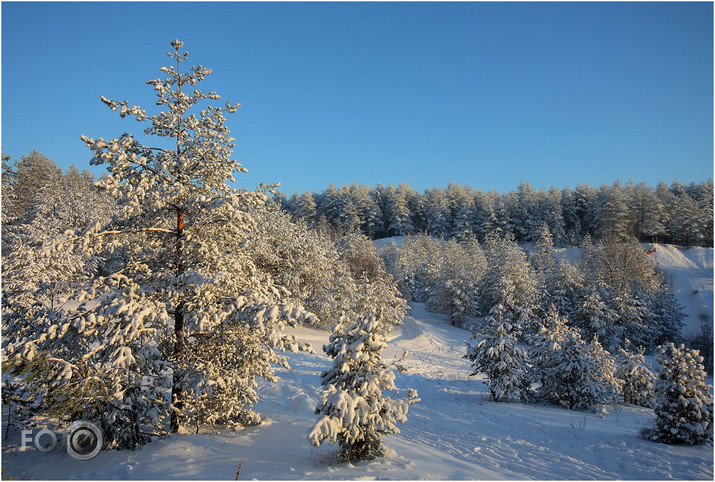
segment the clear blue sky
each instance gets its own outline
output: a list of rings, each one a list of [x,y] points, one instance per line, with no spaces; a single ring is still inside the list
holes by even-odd
[[[183,39],[191,61],[214,69],[204,87],[243,105],[228,121],[237,145],[235,156],[250,172],[238,178],[239,186],[253,187],[261,182],[281,182],[288,196],[295,190],[323,191],[332,181],[338,186],[355,181],[369,185],[408,182],[418,191],[454,182],[503,192],[515,189],[523,178],[538,187],[635,181],[698,182],[713,176],[713,3],[31,3],[2,2],[2,150],[16,159],[35,148],[65,168],[72,163],[84,169],[92,156],[78,136],[115,138],[125,131],[139,133],[143,124],[120,118],[99,102],[99,95],[140,105],[153,113],[155,96],[145,81],[160,76],[172,38]]]

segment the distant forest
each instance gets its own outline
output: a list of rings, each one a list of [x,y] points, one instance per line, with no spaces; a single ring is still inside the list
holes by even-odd
[[[587,235],[594,239],[617,238],[634,238],[642,242],[657,242],[695,246],[713,246],[713,178],[707,181],[685,184],[675,181],[669,186],[662,181],[654,187],[631,181],[624,185],[620,181],[597,188],[582,183],[572,190],[567,187],[537,190],[527,181],[522,181],[516,190],[503,194],[493,191],[486,192],[469,186],[452,183],[445,189],[438,187],[417,193],[407,182],[398,186],[378,184],[375,188],[354,183],[337,188],[333,183],[324,191],[318,193],[307,191],[302,194],[296,192],[288,198],[280,191],[273,199],[295,219],[303,219],[311,226],[339,235],[357,230],[373,239],[394,236],[423,233],[446,239],[454,237],[459,240],[474,236],[482,242],[490,232],[514,237],[517,241],[532,242],[537,239],[542,225],[548,226],[555,245],[578,245]]]

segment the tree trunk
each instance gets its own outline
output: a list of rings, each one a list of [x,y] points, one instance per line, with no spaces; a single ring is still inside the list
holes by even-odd
[[[170,427],[172,432],[177,432],[182,422],[183,398],[183,392],[181,384],[182,375],[178,367],[180,361],[183,357],[185,349],[184,336],[184,321],[183,304],[180,300],[175,309],[174,316],[175,323],[174,370],[172,385],[172,405]],[[177,209],[177,221],[176,266],[177,276],[183,272],[184,268],[182,261],[182,242],[184,223],[184,214],[182,209]]]

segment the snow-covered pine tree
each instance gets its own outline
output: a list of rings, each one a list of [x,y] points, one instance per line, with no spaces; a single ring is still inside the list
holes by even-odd
[[[517,202],[514,206],[512,213],[515,229],[514,233],[519,241],[535,241],[538,230],[542,222],[537,212],[537,192],[531,185],[529,181],[522,180],[518,186],[516,196]]]
[[[473,208],[473,215],[472,224],[475,234],[480,241],[484,241],[488,235],[495,232],[498,224],[494,210],[494,195],[491,191],[488,195],[481,190],[477,190],[474,195]]]
[[[83,233],[67,233],[39,251],[28,265],[18,261],[17,271],[59,265],[77,252],[85,256],[110,257],[119,250],[125,259],[122,268],[105,276],[84,276],[71,297],[81,303],[76,310],[51,310],[45,303],[28,304],[28,292],[3,292],[4,351],[21,372],[36,358],[54,367],[46,377],[31,381],[36,392],[54,390],[53,398],[71,399],[79,385],[94,402],[87,407],[64,406],[63,415],[92,420],[102,426],[107,444],[130,447],[147,440],[147,431],[165,430],[170,415],[172,430],[177,430],[186,416],[203,423],[221,422],[233,427],[260,421],[254,410],[256,378],[274,379],[272,364],[286,362],[273,349],[297,349],[301,345],[280,333],[282,325],[313,316],[287,301],[288,293],[260,272],[243,246],[254,224],[247,210],[266,201],[264,191],[239,191],[228,186],[235,172],[246,171],[231,156],[234,145],[223,114],[235,112],[239,104],[226,103],[222,108],[209,105],[193,115],[188,113],[193,107],[221,98],[214,92],[204,93],[195,87],[212,72],[203,66],[193,66],[184,73],[180,67],[189,55],[177,39],[170,54],[176,65],[162,68],[167,78],[148,80],[165,111],[150,116],[139,107],[101,97],[109,108],[150,124],[143,134],[165,139],[162,147],[146,146],[129,133],[112,140],[81,138],[95,153],[91,164],[107,166],[108,174],[98,181],[120,204],[113,220],[105,225],[95,225]]]
[[[529,390],[530,389],[528,359],[526,352],[521,348],[517,346],[518,332],[511,322],[509,312],[505,312],[501,306],[496,306],[485,320],[485,325],[474,333],[472,342],[467,344],[467,354],[463,357],[472,363],[474,371],[471,375],[483,373],[487,376],[487,384],[493,399],[498,402],[523,401],[530,397]]]
[[[555,306],[561,315],[565,315],[571,319],[574,317],[578,300],[578,295],[583,289],[584,280],[582,275],[577,268],[570,263],[564,255],[557,263],[556,269],[551,275],[546,277],[546,284],[549,302]],[[543,301],[541,307],[545,307]]]
[[[259,270],[270,277],[275,283],[288,289],[294,301],[316,315],[321,328],[330,329],[324,324],[335,319],[343,312],[352,310],[357,292],[357,284],[345,262],[341,260],[332,240],[321,232],[310,228],[305,220],[298,219],[291,221],[289,215],[280,211],[276,207],[261,206],[250,210],[250,214],[257,224],[251,236],[246,239],[245,247]]]
[[[657,346],[680,341],[685,316],[684,307],[680,305],[668,283],[664,280],[658,289],[648,294],[648,307],[653,316],[649,324],[649,338],[652,343]]]
[[[529,257],[538,277],[543,280],[556,268],[556,261],[554,255],[554,242],[550,230],[545,222],[538,229],[534,244],[534,248]]]
[[[409,300],[419,302],[426,302],[431,291],[438,281],[439,275],[443,261],[441,242],[427,235],[407,236],[400,248],[398,257],[394,266],[395,271],[393,275],[397,280],[401,293]]]
[[[650,241],[654,242],[659,237],[665,234],[664,213],[664,206],[660,201],[653,190],[649,189],[645,183],[640,183],[636,185],[629,183],[627,187],[628,189],[628,206],[631,212],[631,216],[634,222],[634,229],[636,237],[642,242]]]
[[[357,285],[353,298],[350,302],[353,307],[347,312],[358,316],[371,311],[379,311],[382,316],[382,322],[384,326],[394,327],[400,325],[408,308],[406,302],[402,297],[392,276],[386,272],[374,244],[364,235],[358,232],[354,232],[345,235],[336,241],[335,247],[340,257],[352,275]]]
[[[539,335],[533,340],[529,355],[533,366],[533,381],[539,384],[538,393],[542,399],[565,406],[570,409],[585,410],[595,410],[596,405],[612,402],[617,392],[617,382],[614,376],[615,364],[610,354],[603,348],[595,337],[588,344],[582,339],[579,332],[568,325],[565,319],[557,313],[556,309],[552,308],[547,315],[547,319],[540,329]]]
[[[548,192],[544,194],[541,202],[542,218],[548,225],[555,245],[559,246],[563,246],[566,241],[565,225],[561,200],[561,191],[552,186]]]
[[[310,191],[306,191],[297,198],[296,203],[293,208],[294,210],[293,215],[298,218],[303,219],[309,226],[314,227],[316,223],[317,206],[313,197]]]
[[[429,189],[425,191],[426,202],[427,206],[426,212],[427,230],[431,235],[437,238],[449,238],[452,229],[451,225],[452,223],[450,210],[446,192],[442,188],[436,187],[433,189]]]
[[[452,234],[459,241],[465,241],[474,235],[474,229],[472,224],[474,216],[474,208],[473,195],[468,191],[459,201],[455,209],[454,221],[453,225]]]
[[[534,327],[535,311],[538,307],[538,300],[539,294],[533,270],[527,259],[525,252],[509,237],[503,238],[490,236],[485,243],[484,250],[488,265],[485,273],[480,282],[480,309],[482,313],[489,313],[495,306],[502,306],[505,312],[509,312],[511,321],[526,335]]]
[[[477,314],[477,301],[478,283],[486,268],[486,263],[482,252],[476,239],[463,245],[458,243],[454,237],[451,240],[442,246],[442,257],[443,261],[434,284],[429,292],[426,307],[431,311],[447,314],[452,325],[459,326],[466,319]]]
[[[660,351],[657,360],[661,368],[655,385],[656,401],[655,411],[656,417],[656,427],[644,429],[641,434],[648,439],[669,444],[686,444],[693,445],[713,442],[713,406],[712,387],[706,383],[706,375],[702,363],[703,359],[696,350],[687,349],[684,345],[676,346],[672,343],[659,347]]]
[[[633,351],[629,341],[626,340],[625,348],[620,346],[616,355],[616,367],[615,376],[619,382],[619,389],[625,403],[631,403],[650,408],[653,408],[655,402],[654,395],[654,382],[656,378],[652,372],[649,365],[645,363],[645,351],[644,347],[639,347],[637,351]]]
[[[604,183],[601,187],[596,198],[597,207],[596,212],[597,226],[596,228],[600,238],[625,239],[632,234],[631,231],[632,224],[625,194],[620,181],[616,181],[611,187]]]
[[[388,211],[386,215],[387,231],[389,235],[396,236],[401,236],[410,233],[413,229],[410,217],[410,210],[408,206],[408,198],[412,190],[409,184],[405,183],[399,185],[396,189],[390,184],[386,191],[388,198],[386,202]]]
[[[384,392],[397,392],[394,372],[382,359],[382,352],[386,345],[384,340],[385,328],[379,313],[360,317],[354,322],[343,316],[334,328],[328,345],[322,348],[333,360],[331,368],[321,374],[321,383],[325,388],[322,401],[315,411],[321,416],[308,435],[309,442],[317,447],[325,441],[339,444],[339,455],[343,460],[356,461],[383,455],[385,451],[381,436],[399,432],[396,422],[405,423],[409,405],[418,401],[417,392],[409,388],[407,398],[392,398]]]

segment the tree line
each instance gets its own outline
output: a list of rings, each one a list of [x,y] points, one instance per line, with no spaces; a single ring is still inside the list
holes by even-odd
[[[522,181],[516,191],[501,194],[495,191],[486,192],[469,186],[452,183],[445,189],[437,187],[417,193],[407,182],[398,186],[378,184],[375,188],[355,183],[338,188],[333,184],[321,192],[293,193],[288,199],[283,192],[276,195],[276,201],[295,218],[305,219],[310,225],[340,233],[357,230],[373,239],[411,234],[426,233],[436,237],[461,239],[473,235],[482,243],[491,232],[512,237],[521,242],[532,242],[537,239],[542,223],[547,225],[557,246],[578,245],[588,235],[594,240],[615,236],[623,238],[633,237],[642,242],[659,242],[686,245],[713,246],[713,179],[698,183],[683,184],[675,180],[670,186],[662,181],[653,187],[631,181],[624,185],[620,181],[597,188],[582,183],[572,190],[567,187],[536,190],[528,181]]]

